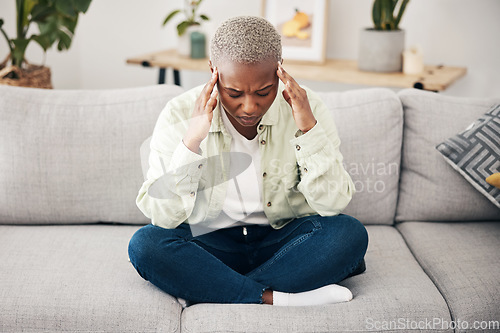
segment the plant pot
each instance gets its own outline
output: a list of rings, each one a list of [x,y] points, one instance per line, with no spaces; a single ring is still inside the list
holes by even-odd
[[[2,64],[0,67],[0,84],[13,86],[52,89],[51,74],[50,68],[45,66],[27,65],[26,68],[21,68],[12,65],[8,66]]]
[[[387,31],[371,29],[365,29],[361,31],[358,52],[358,68],[363,71],[386,72],[402,72],[402,54],[404,50],[405,42],[405,34],[404,30]]]

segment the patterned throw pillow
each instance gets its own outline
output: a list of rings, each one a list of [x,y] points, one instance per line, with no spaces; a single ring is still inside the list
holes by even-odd
[[[436,146],[436,148],[444,157],[446,161],[479,191],[500,208],[500,189],[487,183],[485,179],[492,174],[500,172],[500,104],[498,104],[472,124],[464,131]]]

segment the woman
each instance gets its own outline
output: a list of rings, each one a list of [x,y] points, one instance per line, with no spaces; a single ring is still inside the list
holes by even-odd
[[[142,277],[172,295],[192,303],[253,303],[281,305],[316,305],[348,301],[352,299],[351,291],[336,284],[345,278],[365,271],[364,258],[368,241],[366,230],[356,219],[340,213],[348,204],[354,192],[353,182],[343,167],[336,127],[325,106],[314,92],[300,86],[282,67],[280,35],[270,23],[261,18],[244,16],[229,19],[219,27],[212,41],[210,66],[212,76],[208,83],[185,93],[169,102],[160,116],[153,133],[147,178],[139,192],[136,204],[153,223],[138,230],[130,241],[129,254],[132,263]]]

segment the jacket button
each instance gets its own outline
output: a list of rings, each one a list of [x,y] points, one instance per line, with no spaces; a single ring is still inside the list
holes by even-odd
[[[301,149],[300,145],[296,145],[296,150],[300,151],[299,150]]]
[[[195,192],[193,190],[191,193],[190,191],[190,196],[193,197],[195,196]]]
[[[199,164],[198,167],[198,169],[202,169],[203,165],[204,164]]]
[[[266,142],[265,140],[261,140],[260,142],[263,146],[264,144],[265,146]]]
[[[267,207],[270,207],[272,205],[271,202],[268,202],[267,205]]]
[[[303,169],[306,174],[308,171],[308,170],[309,169],[305,168]]]
[[[263,177],[266,177],[267,175],[267,173],[265,171],[263,174]]]
[[[258,129],[261,130],[263,129],[263,125],[261,125],[263,124],[259,125]]]

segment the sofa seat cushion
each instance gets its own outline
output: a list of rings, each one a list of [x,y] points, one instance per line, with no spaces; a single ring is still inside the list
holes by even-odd
[[[405,89],[398,93],[403,104],[404,114],[404,129],[400,191],[396,217],[396,221],[466,221],[497,220],[500,213],[499,208],[479,192],[461,175],[449,165],[435,147],[445,140],[464,130],[479,117],[483,115],[494,105],[500,102],[498,99],[481,99],[446,96],[430,92],[413,89]]]
[[[343,92],[323,92],[319,94],[334,118],[341,141],[340,149],[344,158],[344,166],[351,176],[357,192],[344,212],[357,218],[365,224],[393,224],[397,201],[403,127],[403,116],[401,102],[393,90],[378,88],[370,88]]]
[[[487,321],[496,321],[497,325],[500,317],[500,262],[498,258],[500,251],[500,220],[496,222],[435,223],[423,222],[408,222],[400,223],[397,227],[401,232],[412,252],[446,299],[454,320],[468,323],[470,329],[462,329],[466,326],[458,327],[460,332],[471,331],[474,321],[481,321],[483,326]]]
[[[183,91],[180,87],[159,85],[148,87],[108,90],[51,90],[0,86],[0,176],[0,223],[37,224],[107,222],[138,223],[144,224],[148,221],[135,205],[135,199],[143,181],[140,158],[140,145],[151,135],[157,118],[167,101]]]
[[[351,302],[312,307],[280,307],[264,305],[229,305],[197,304],[183,310],[181,322],[183,332],[345,332],[380,331],[390,325],[404,330],[407,321],[412,325],[423,323],[437,317],[450,321],[449,312],[446,303],[437,289],[415,260],[397,230],[390,226],[372,226],[367,227],[370,241],[366,259],[367,270],[363,274],[344,280],[341,284],[349,288],[353,292],[354,298]],[[399,322],[402,317],[405,323]]]
[[[130,226],[90,225],[80,226],[0,226],[0,332],[38,331],[43,332],[150,332],[154,331],[171,332],[178,332],[180,328],[179,320],[182,309],[176,300],[142,279],[128,261],[127,249],[129,240],[138,227]]]

